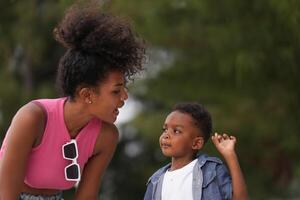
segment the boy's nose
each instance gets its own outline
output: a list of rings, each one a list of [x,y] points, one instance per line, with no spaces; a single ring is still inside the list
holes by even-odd
[[[164,133],[163,134],[162,138],[164,139],[168,139],[170,137],[168,133],[166,132]]]

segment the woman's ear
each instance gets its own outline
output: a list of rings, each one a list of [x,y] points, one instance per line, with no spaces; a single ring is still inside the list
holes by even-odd
[[[92,96],[93,98],[93,92],[90,88],[86,87],[83,87],[78,90],[78,95],[80,100],[86,103],[91,104],[93,99]]]
[[[197,150],[199,150],[203,147],[204,143],[204,138],[200,136],[197,136],[199,137],[194,138],[192,146],[192,149]]]

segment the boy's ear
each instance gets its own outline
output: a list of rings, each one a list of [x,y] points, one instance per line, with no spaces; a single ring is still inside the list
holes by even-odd
[[[197,150],[199,150],[203,147],[204,143],[204,138],[200,136],[195,138],[194,139],[192,146],[192,149]]]

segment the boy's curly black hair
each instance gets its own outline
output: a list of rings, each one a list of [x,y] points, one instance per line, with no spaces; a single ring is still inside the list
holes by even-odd
[[[74,98],[76,89],[79,85],[96,86],[101,83],[109,72],[116,70],[122,71],[128,80],[135,74],[143,69],[143,64],[145,60],[145,42],[132,32],[130,25],[127,21],[119,17],[106,13],[100,12],[97,7],[89,6],[82,7],[72,6],[67,12],[63,19],[53,31],[55,39],[68,49],[60,60],[57,77],[57,85],[64,95]]]
[[[209,138],[212,131],[212,121],[210,113],[204,108],[204,106],[198,103],[190,102],[183,102],[185,103],[180,103],[175,105],[172,110],[173,111],[178,111],[182,113],[185,113],[191,116],[194,121],[195,125],[199,128],[200,132],[202,133],[204,138],[204,142],[206,143]]]

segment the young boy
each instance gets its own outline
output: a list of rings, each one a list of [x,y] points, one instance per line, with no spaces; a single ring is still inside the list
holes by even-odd
[[[236,142],[236,137],[225,134],[220,135],[216,133],[211,137],[214,144],[225,160],[229,169],[230,175],[226,167],[220,159],[203,154],[197,156],[198,151],[203,148],[204,145],[210,137],[212,126],[211,116],[201,104],[193,103],[182,103],[175,106],[172,111],[165,120],[163,128],[163,132],[159,140],[160,146],[163,154],[168,157],[172,158],[171,163],[156,171],[150,178],[147,184],[147,189],[143,200],[219,200],[223,199],[244,200],[248,199],[247,189],[234,147]]]

